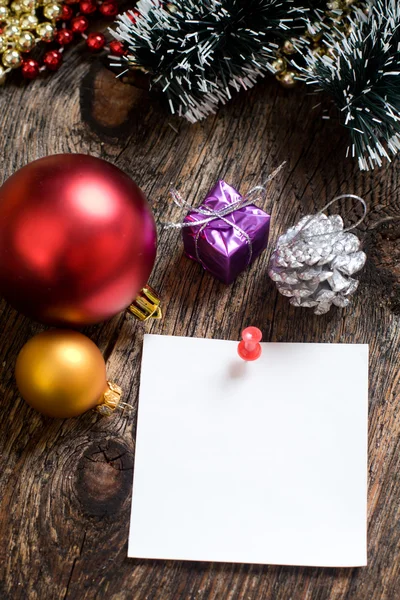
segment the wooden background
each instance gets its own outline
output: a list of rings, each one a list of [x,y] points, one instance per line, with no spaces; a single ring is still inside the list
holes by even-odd
[[[156,97],[115,80],[97,58],[90,61],[80,47],[69,54],[62,70],[48,78],[25,85],[17,77],[1,90],[1,148],[3,180],[26,163],[44,155],[63,152],[84,152],[110,160],[132,176],[149,197],[158,222],[180,219],[179,209],[167,202],[167,191],[172,182],[193,202],[199,202],[217,178],[224,177],[243,192],[260,183],[270,171],[284,160],[288,163],[270,189],[266,206],[272,213],[272,240],[303,215],[317,210],[338,193],[352,192],[364,196],[371,212],[360,228],[369,257],[358,292],[351,307],[318,317],[308,310],[293,309],[276,291],[266,274],[269,250],[229,288],[216,281],[193,262],[183,257],[179,233],[159,230],[158,258],[150,281],[163,297],[164,320],[143,325],[123,314],[86,332],[100,347],[106,357],[109,377],[125,389],[125,399],[133,408],[103,419],[91,412],[79,418],[62,421],[44,418],[29,408],[17,394],[13,374],[17,352],[30,337],[42,329],[2,302],[0,306],[0,461],[0,597],[4,600],[192,600],[394,600],[400,592],[400,422],[398,376],[400,301],[400,243],[399,160],[373,173],[360,173],[355,162],[344,159],[347,133],[333,121],[321,120],[325,108],[335,115],[328,102],[313,110],[317,101],[306,89],[284,90],[272,79],[237,97],[214,117],[194,126],[171,116]],[[335,569],[145,561],[126,558],[135,441],[136,415],[142,336],[146,332],[238,340],[242,328],[250,323],[262,328],[265,341],[370,343],[369,487],[368,504],[368,568]]]

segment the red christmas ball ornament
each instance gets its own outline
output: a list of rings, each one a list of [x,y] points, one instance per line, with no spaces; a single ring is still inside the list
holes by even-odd
[[[87,29],[89,25],[89,23],[86,17],[82,16],[74,17],[71,21],[71,30],[75,33],[84,33]]]
[[[39,75],[40,69],[39,64],[36,60],[32,59],[27,59],[22,62],[21,71],[24,78],[29,79],[34,79]]]
[[[101,33],[99,33],[94,32],[89,34],[86,40],[86,44],[89,50],[92,51],[99,51],[103,49],[106,43],[106,39],[104,35]]]
[[[79,154],[60,154],[39,159],[25,166],[9,178],[0,189],[0,292],[17,310],[43,323],[77,327],[106,320],[130,305],[148,279],[154,263],[156,251],[156,232],[153,217],[144,195],[132,179],[116,167],[101,159]]]
[[[107,18],[111,18],[115,17],[118,13],[118,7],[117,3],[112,1],[113,0],[106,0],[101,4],[99,9],[101,14]]]
[[[117,40],[114,40],[109,43],[110,53],[116,56],[122,56],[126,54],[127,52],[124,46],[121,42]]]
[[[70,29],[63,28],[58,31],[56,36],[56,40],[61,46],[65,46],[69,44],[73,41],[73,33]]]
[[[73,15],[73,10],[69,5],[65,4],[62,5],[62,10],[60,18],[61,18],[61,20],[67,21],[71,19]]]
[[[60,51],[56,50],[51,50],[44,55],[43,60],[44,65],[50,70],[52,71],[56,71],[60,66],[62,61],[62,55]]]
[[[91,0],[80,0],[79,8],[82,13],[87,15],[92,14],[97,11],[97,4],[95,1]]]

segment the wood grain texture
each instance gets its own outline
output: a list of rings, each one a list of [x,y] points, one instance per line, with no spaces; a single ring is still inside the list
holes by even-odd
[[[0,541],[0,597],[4,600],[370,600],[395,600],[400,586],[400,420],[399,401],[400,293],[400,235],[400,161],[373,173],[360,173],[355,163],[344,158],[347,134],[332,121],[321,120],[323,108],[333,112],[328,102],[314,109],[317,100],[302,88],[286,92],[272,80],[236,97],[215,116],[195,126],[170,116],[158,98],[141,89],[124,86],[96,59],[89,64],[78,48],[68,55],[63,70],[47,79],[26,84],[11,81],[1,92],[1,141],[3,180],[30,160],[56,152],[84,152],[110,160],[133,177],[150,199],[158,223],[181,218],[180,210],[166,200],[171,182],[192,202],[199,202],[219,176],[246,192],[285,159],[287,164],[270,189],[265,206],[272,212],[272,245],[276,237],[303,215],[318,210],[337,193],[352,192],[365,197],[371,210],[361,229],[370,259],[361,276],[360,289],[349,309],[317,317],[307,310],[294,309],[276,291],[266,272],[269,250],[229,288],[215,280],[193,262],[183,257],[179,233],[159,227],[159,252],[151,283],[162,294],[165,316],[162,321],[142,325],[123,314],[86,332],[104,352],[110,379],[120,384],[131,407],[106,420],[91,412],[79,418],[62,421],[46,419],[33,411],[19,398],[12,375],[16,356],[25,341],[43,328],[18,314],[3,301],[0,305]],[[369,480],[368,509],[368,568],[333,569],[127,560],[126,556],[133,466],[141,345],[143,332],[236,339],[248,323],[262,328],[265,341],[370,343]]]

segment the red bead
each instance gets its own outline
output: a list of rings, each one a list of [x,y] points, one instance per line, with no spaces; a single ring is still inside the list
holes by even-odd
[[[262,350],[261,346],[259,343],[262,338],[262,332],[258,328],[250,326],[244,329],[242,333],[242,339],[238,346],[238,354],[243,360],[250,361],[256,360],[260,357]]]
[[[58,31],[56,36],[56,40],[61,46],[65,46],[69,44],[73,41],[73,33],[71,30],[67,29],[62,29]]]
[[[99,9],[102,15],[108,18],[112,18],[116,16],[118,13],[118,7],[117,3],[111,0],[106,0],[101,4]]]
[[[71,21],[71,28],[74,33],[84,33],[87,29],[89,25],[89,23],[86,17],[82,16],[74,17]]]
[[[43,61],[46,66],[49,70],[54,71],[58,69],[61,64],[62,60],[62,53],[57,50],[51,50],[44,55]]]
[[[71,5],[79,3],[79,0],[64,0],[64,3],[68,5]]]
[[[136,11],[129,11],[125,13],[128,17],[132,23],[136,23],[137,17],[140,14]]]
[[[23,61],[21,69],[22,74],[24,78],[29,79],[33,79],[37,77],[39,73],[39,64],[36,60],[32,59],[27,59]]]
[[[89,34],[86,40],[87,47],[92,51],[98,51],[104,48],[104,47],[106,43],[106,39],[105,37],[102,33],[98,33],[94,32]]]
[[[73,14],[73,9],[69,6],[65,4],[63,4],[62,7],[61,19],[65,21],[69,20],[72,18]]]
[[[93,0],[81,0],[80,3],[80,10],[82,13],[87,15],[92,14],[97,11],[97,5],[95,1]]]
[[[118,56],[122,56],[126,54],[128,50],[125,50],[124,46],[121,42],[117,40],[114,40],[109,43],[109,47],[111,52],[111,54]]]

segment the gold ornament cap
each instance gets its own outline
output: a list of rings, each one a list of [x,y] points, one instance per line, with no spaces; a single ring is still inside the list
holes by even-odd
[[[140,321],[145,321],[149,319],[162,319],[162,311],[160,305],[160,299],[157,293],[147,284],[139,293],[133,303],[126,309]]]
[[[101,403],[97,405],[95,409],[99,413],[103,416],[110,416],[115,410],[119,406],[122,395],[122,388],[116,384],[111,382],[107,381],[107,390],[104,392]]]

